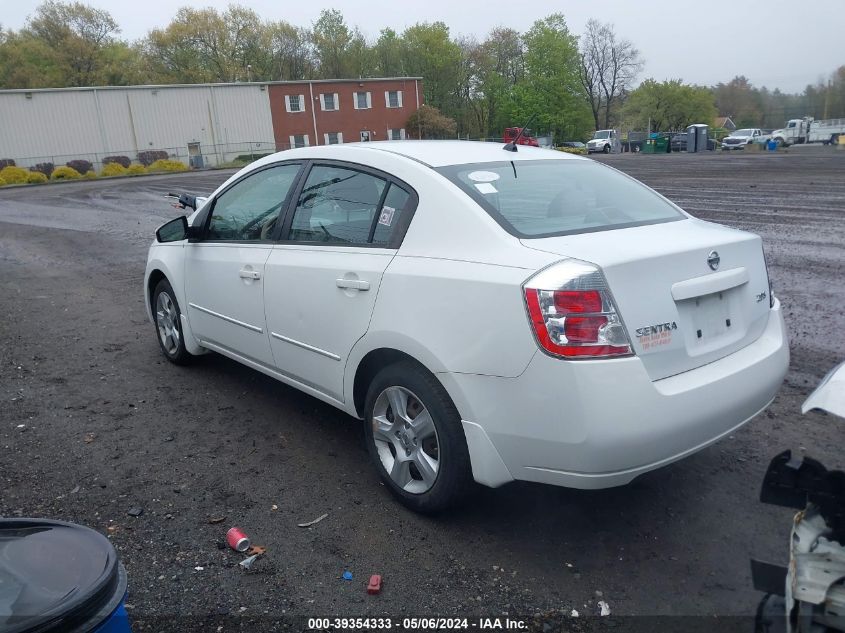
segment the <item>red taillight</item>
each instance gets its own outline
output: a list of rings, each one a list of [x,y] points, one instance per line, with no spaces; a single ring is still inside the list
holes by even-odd
[[[595,358],[628,355],[632,353],[629,341],[600,271],[589,263],[568,260],[543,271],[527,282],[524,289],[529,316],[538,342],[546,352],[567,358]]]

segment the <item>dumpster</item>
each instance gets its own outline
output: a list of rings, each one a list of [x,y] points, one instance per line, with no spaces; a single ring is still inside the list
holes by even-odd
[[[653,135],[652,137],[643,141],[642,149],[642,153],[650,154],[661,153],[666,153],[670,151],[669,141],[668,137]]]
[[[126,573],[108,539],[96,531],[66,522],[37,519],[0,519],[0,632],[9,633],[129,633],[130,628],[124,602],[127,585]]]

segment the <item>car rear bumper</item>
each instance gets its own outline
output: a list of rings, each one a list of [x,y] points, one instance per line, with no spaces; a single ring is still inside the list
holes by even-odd
[[[538,352],[520,377],[510,378],[450,373],[441,375],[449,391],[458,395],[455,401],[462,413],[475,476],[480,483],[495,486],[517,479],[587,489],[604,488],[626,484],[641,474],[690,455],[736,430],[767,407],[777,392],[788,368],[789,352],[780,305],[776,302],[764,332],[754,343],[722,359],[672,377],[652,382],[637,357],[597,361],[563,361]]]

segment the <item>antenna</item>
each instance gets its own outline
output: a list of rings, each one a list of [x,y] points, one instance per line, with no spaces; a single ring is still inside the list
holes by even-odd
[[[514,140],[504,145],[503,149],[507,151],[514,152],[518,152],[517,144],[523,135],[525,131],[531,124],[536,117],[536,112],[529,119],[527,124],[521,128],[518,134]]]

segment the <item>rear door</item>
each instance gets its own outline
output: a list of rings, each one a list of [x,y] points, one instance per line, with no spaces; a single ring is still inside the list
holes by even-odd
[[[268,330],[277,370],[338,400],[343,400],[343,376],[346,360],[355,342],[366,332],[384,271],[396,252],[415,208],[417,198],[412,189],[385,174],[347,163],[313,163],[300,186],[283,230],[282,239],[273,249],[266,264],[265,303]]]
[[[254,172],[233,184],[213,200],[202,240],[187,244],[185,263],[185,291],[188,303],[185,308],[194,333],[205,345],[269,366],[274,365],[266,328],[263,293],[265,264],[271,252],[283,208],[302,167],[301,162],[274,165]]]

